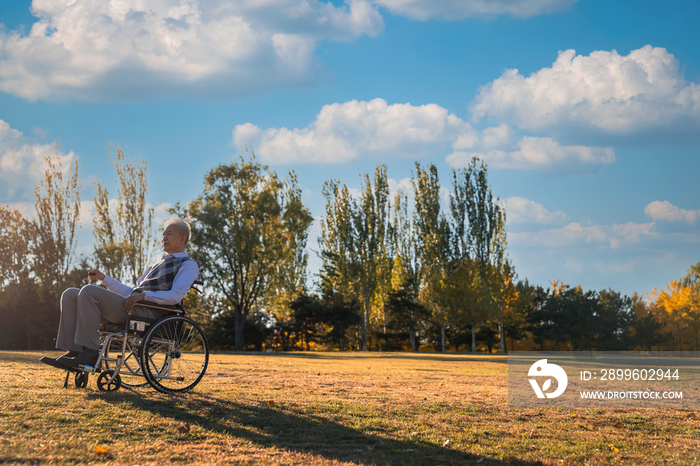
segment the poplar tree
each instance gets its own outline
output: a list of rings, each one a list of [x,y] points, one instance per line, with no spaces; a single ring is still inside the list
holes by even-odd
[[[364,306],[363,321],[362,348],[364,352],[368,350],[368,332],[372,307],[372,298],[383,286],[383,291],[387,293],[390,282],[390,264],[387,264],[386,244],[389,208],[389,191],[385,165],[380,165],[375,169],[374,186],[366,173],[361,198],[359,203],[354,210],[353,220],[355,232],[355,249],[359,263],[356,269],[359,273],[358,280],[359,293]],[[384,298],[382,295],[381,300],[383,305]]]
[[[467,167],[452,172],[453,189],[450,195],[450,208],[452,228],[454,232],[453,245],[454,259],[462,269],[469,260],[474,261],[479,273],[478,282],[471,284],[463,283],[465,297],[463,303],[472,331],[472,352],[476,352],[476,326],[481,322],[494,318],[498,321],[501,340],[503,349],[504,336],[503,315],[513,290],[511,286],[513,271],[505,256],[506,243],[505,222],[505,214],[498,199],[493,197],[488,181],[486,165],[475,156]],[[480,302],[479,306],[472,305],[473,302]],[[467,298],[466,294],[471,294],[472,298]],[[484,295],[477,297],[475,293]]]
[[[93,221],[93,233],[95,241],[95,255],[98,265],[108,275],[118,280],[135,283],[141,275],[156,251],[157,240],[153,232],[154,209],[148,206],[146,198],[148,189],[147,170],[147,162],[143,160],[134,163],[120,147],[110,146],[107,151],[110,156],[110,162],[117,172],[117,196],[115,206],[110,205],[109,192],[98,179],[94,201],[96,212]]]
[[[447,218],[441,213],[440,202],[440,186],[437,168],[431,163],[426,170],[416,162],[416,170],[412,177],[415,202],[413,214],[413,236],[416,265],[417,278],[420,290],[419,295],[421,299],[431,311],[440,328],[441,334],[441,349],[445,351],[445,337],[447,313],[443,301],[440,297],[440,282],[445,278],[447,271],[446,265],[450,261],[451,251],[451,232]]]
[[[339,293],[344,296],[352,296],[355,291],[357,279],[357,263],[355,250],[356,246],[353,220],[355,207],[346,185],[340,186],[338,181],[332,179],[324,182],[322,191],[326,201],[326,214],[321,223],[321,235],[318,241],[321,249],[320,254],[323,263],[321,272],[322,288]]]
[[[391,276],[391,263],[388,256],[389,212],[389,191],[385,165],[381,165],[376,168],[373,184],[369,174],[365,174],[360,200],[356,201],[350,197],[347,186],[340,187],[338,181],[330,180],[324,183],[323,193],[326,200],[326,216],[322,223],[322,236],[318,239],[322,249],[321,255],[324,263],[322,279],[329,282],[335,290],[360,297],[363,308],[363,315],[361,332],[362,350],[368,351],[368,333],[373,300],[384,305],[385,295],[389,291]]]
[[[34,273],[43,288],[47,302],[55,302],[63,290],[69,270],[76,263],[75,252],[77,241],[76,235],[79,227],[80,193],[80,185],[78,175],[78,161],[74,161],[64,168],[59,154],[60,144],[55,145],[55,155],[45,156],[46,168],[44,177],[39,186],[35,186],[35,204],[36,216],[35,231],[32,254],[37,259],[34,264]]]

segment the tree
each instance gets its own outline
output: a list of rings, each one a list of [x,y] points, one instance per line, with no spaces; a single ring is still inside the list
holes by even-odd
[[[336,180],[330,180],[324,183],[323,193],[326,200],[326,216],[322,223],[322,235],[319,241],[323,263],[322,280],[326,281],[333,290],[345,295],[353,295],[359,297],[363,305],[362,336],[362,351],[368,351],[368,332],[373,301],[379,302],[382,307],[389,287],[391,261],[388,257],[389,212],[390,208],[388,200],[389,192],[385,166],[381,165],[376,168],[373,184],[369,174],[365,174],[360,202],[351,199],[347,186],[340,187]]]
[[[452,190],[450,197],[451,229],[453,233],[452,259],[456,272],[464,274],[466,263],[473,260],[478,269],[479,279],[468,286],[463,287],[463,292],[480,290],[485,296],[473,299],[482,301],[481,307],[468,306],[468,310],[471,315],[469,324],[472,329],[472,351],[476,352],[476,328],[479,323],[493,319],[499,323],[499,331],[503,349],[505,339],[503,321],[508,304],[515,299],[513,285],[514,271],[512,266],[505,258],[506,239],[505,226],[505,214],[498,199],[494,199],[488,183],[486,165],[476,157],[471,160],[467,168],[452,171]]]
[[[93,219],[93,233],[95,241],[95,254],[97,262],[106,274],[118,280],[130,280],[133,284],[138,280],[155,250],[156,241],[153,232],[154,209],[148,206],[146,199],[147,193],[147,162],[143,160],[134,163],[121,148],[109,146],[110,161],[117,173],[118,197],[114,206],[110,205],[109,192],[98,179],[94,203],[97,211]]]
[[[315,341],[318,331],[318,326],[325,321],[327,312],[323,305],[317,297],[304,294],[300,294],[297,298],[289,303],[289,306],[292,311],[292,316],[297,332],[301,337],[306,348],[309,352],[311,342]]]
[[[419,298],[432,313],[440,327],[441,339],[441,350],[445,351],[446,311],[441,304],[439,293],[441,280],[445,278],[446,272],[445,268],[450,259],[450,240],[451,234],[449,224],[440,207],[440,186],[437,168],[431,163],[426,170],[416,163],[416,170],[412,177],[412,181],[415,199],[413,218],[414,247],[416,266],[416,276],[419,287]]]
[[[370,322],[371,306],[371,300],[380,285],[380,279],[382,275],[386,278],[388,270],[386,251],[386,239],[389,208],[388,200],[389,192],[385,165],[379,165],[375,172],[374,185],[372,185],[369,174],[366,174],[360,203],[354,211],[353,219],[355,235],[355,250],[359,265],[354,269],[359,272],[357,282],[364,307],[362,345],[363,352],[368,350],[368,331]]]
[[[325,308],[326,315],[324,322],[329,328],[325,336],[327,339],[337,343],[340,351],[345,351],[347,347],[346,340],[346,335],[349,328],[360,324],[361,320],[362,305],[357,299],[344,296],[331,290],[323,295],[322,302]]]
[[[540,345],[540,350],[545,351],[544,345],[547,340],[555,340],[557,336],[554,327],[554,323],[551,316],[545,306],[550,296],[550,289],[545,290],[542,286],[537,286],[531,290],[532,299],[529,304],[525,309],[527,328],[533,336],[534,343]]]
[[[599,291],[598,296],[599,304],[596,319],[594,342],[599,350],[621,350],[625,339],[625,333],[630,329],[635,317],[632,307],[632,299],[617,292],[610,289]]]
[[[235,343],[237,352],[244,348],[244,329],[245,321],[254,305],[270,291],[269,286],[275,281],[274,274],[290,263],[301,258],[300,268],[306,266],[299,249],[305,247],[304,238],[313,219],[306,208],[296,203],[297,181],[292,177],[286,183],[280,180],[274,172],[256,162],[253,154],[249,162],[241,158],[236,162],[216,167],[205,176],[205,192],[189,204],[187,210],[191,220],[193,255],[200,268],[200,272],[207,282],[215,285],[215,293],[220,294],[225,305],[224,313],[233,312],[235,316]]]
[[[3,349],[32,349],[31,340],[33,336],[36,340],[37,333],[42,331],[41,320],[46,320],[44,306],[40,303],[38,286],[31,273],[33,266],[33,259],[31,253],[33,246],[31,238],[36,228],[32,221],[28,220],[16,210],[0,205],[0,320],[3,324],[0,328],[0,344]],[[26,337],[28,341],[26,346],[21,345]]]
[[[388,295],[387,301],[388,321],[388,330],[393,332],[400,338],[404,335],[408,336],[409,343],[413,352],[419,352],[421,330],[425,327],[424,323],[430,319],[430,312],[419,302],[416,292],[415,276],[407,265],[402,256],[396,255],[392,269],[392,275],[391,290]]]
[[[21,283],[29,280],[31,260],[31,236],[35,227],[32,222],[24,217],[15,209],[0,205],[0,294],[12,283]]]
[[[508,321],[512,322],[515,312],[514,308],[518,305],[520,297],[520,293],[515,283],[515,273],[512,264],[508,261],[503,261],[500,267],[493,267],[490,274],[491,282],[489,288],[492,294],[492,298],[496,307],[496,320],[499,334],[500,348],[500,353],[505,355],[506,351],[505,331]]]
[[[54,157],[49,154],[45,158],[47,168],[40,186],[35,186],[35,207],[37,219],[32,250],[34,257],[41,259],[34,262],[34,273],[42,287],[43,293],[42,299],[48,302],[56,302],[65,287],[67,275],[76,262],[75,253],[77,242],[76,234],[79,227],[80,191],[77,160],[64,167],[59,154],[60,144],[56,144]],[[64,173],[67,178],[64,182]]]
[[[691,266],[686,275],[683,279],[683,285],[687,287],[691,287],[695,292],[700,292],[700,262],[699,262],[692,266]]]
[[[655,294],[655,305],[659,307],[665,312],[667,319],[674,323],[677,331],[678,347],[679,352],[683,349],[683,342],[687,334],[688,338],[687,342],[691,337],[696,351],[700,348],[700,293],[696,292],[692,286],[686,286],[679,280],[674,280],[669,283],[667,289],[659,292]]]
[[[668,340],[670,335],[663,332],[664,324],[655,314],[653,308],[648,305],[634,293],[631,299],[631,305],[634,315],[634,319],[632,323],[631,328],[633,335],[627,335],[628,341],[627,346],[632,349],[638,346],[651,351],[654,346],[658,346],[664,343]]]
[[[320,275],[323,294],[338,293],[344,296],[354,296],[357,286],[358,264],[355,252],[356,245],[353,219],[355,206],[350,196],[347,186],[340,187],[338,181],[330,179],[323,184],[323,194],[326,200],[326,214],[321,223],[321,236],[318,241],[321,249],[320,254],[323,263]]]

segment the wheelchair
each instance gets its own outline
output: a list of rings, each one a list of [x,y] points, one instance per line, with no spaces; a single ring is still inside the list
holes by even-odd
[[[162,305],[140,300],[136,305],[155,309],[165,314],[157,319],[128,315],[125,324],[103,324],[100,329],[101,349],[94,367],[82,366],[78,369],[68,369],[64,386],[67,387],[70,374],[74,372],[74,380],[76,388],[83,388],[87,386],[90,374],[99,374],[96,383],[99,391],[116,391],[122,387],[131,388],[140,388],[150,386],[162,393],[180,393],[189,391],[197,385],[205,375],[209,358],[209,345],[205,334],[199,325],[189,317],[181,302],[174,306]],[[202,285],[202,281],[195,281],[192,288],[198,292],[194,284]]]

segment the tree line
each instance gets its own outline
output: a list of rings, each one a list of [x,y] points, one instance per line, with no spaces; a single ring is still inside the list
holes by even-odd
[[[307,241],[313,218],[303,201],[295,172],[291,171],[283,179],[251,155],[211,169],[205,177],[203,193],[185,205],[175,204],[170,213],[189,220],[193,231],[188,248],[206,284],[204,295],[188,294],[187,307],[205,328],[215,349],[294,350],[328,349],[351,350],[461,351],[556,350],[698,349],[700,337],[700,262],[681,280],[671,282],[666,290],[650,292],[647,298],[623,296],[613,290],[591,291],[553,281],[547,289],[519,279],[507,254],[506,206],[492,194],[486,165],[475,157],[466,168],[451,170],[446,191],[434,164],[415,163],[409,190],[390,195],[386,166],[380,164],[373,174],[362,174],[359,194],[332,178],[323,184],[325,211],[318,240],[321,270],[309,277]],[[29,218],[6,206],[0,206],[0,319],[0,347],[7,349],[51,349],[58,323],[60,294],[65,287],[87,285],[86,272],[93,265],[125,283],[134,283],[150,260],[157,258],[159,236],[152,206],[147,203],[147,162],[130,158],[120,147],[109,147],[110,161],[116,172],[116,192],[98,180],[95,187],[93,220],[94,249],[90,255],[76,256],[76,234],[80,210],[80,187],[77,162],[63,168],[57,153],[47,156],[44,178],[35,190],[35,215]]]

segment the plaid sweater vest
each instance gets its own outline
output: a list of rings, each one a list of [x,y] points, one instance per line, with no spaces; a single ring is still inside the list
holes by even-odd
[[[141,283],[137,287],[133,289],[132,293],[140,293],[146,291],[166,291],[171,290],[176,275],[181,265],[185,262],[191,260],[189,257],[178,257],[170,256],[151,267],[147,275]]]

